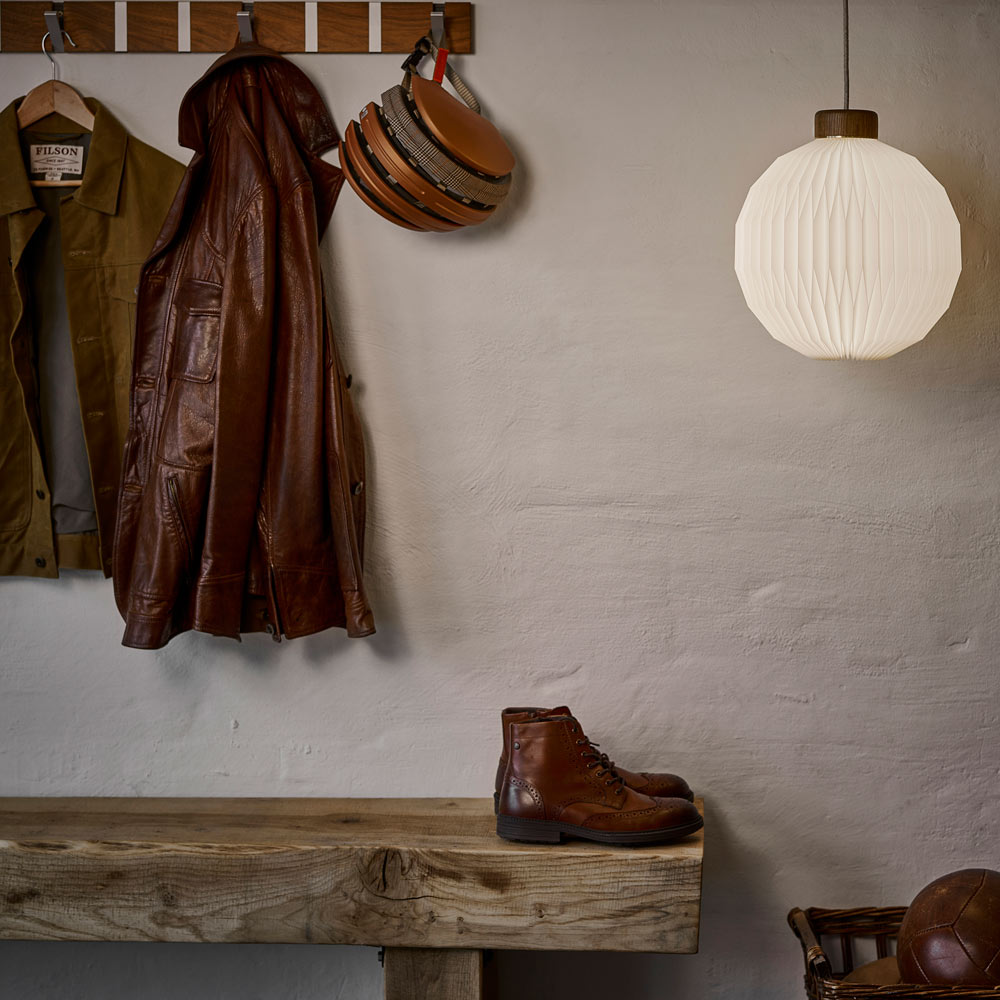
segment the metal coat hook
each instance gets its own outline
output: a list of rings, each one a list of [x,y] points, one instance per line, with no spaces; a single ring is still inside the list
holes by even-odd
[[[436,2],[432,4],[430,37],[435,47],[440,49],[444,46],[445,36],[445,2]]]
[[[66,51],[62,40],[63,28],[63,17],[64,11],[63,2],[53,3],[52,9],[44,12],[44,18],[48,35],[52,38],[53,52],[62,54]],[[44,39],[43,41],[43,52],[44,50]]]
[[[249,42],[253,41],[253,2],[244,2],[242,5],[242,10],[237,12],[237,19],[239,30],[240,42]]]
[[[62,53],[66,51],[62,41],[63,34],[73,47],[77,47],[71,36],[63,29],[59,29],[57,35],[53,36],[48,30],[42,38],[41,48],[43,52],[50,61],[52,68],[52,80],[58,79],[58,65],[49,51],[45,48],[45,43],[51,36],[53,43],[53,51]],[[59,37],[59,45],[57,49],[55,39]]]

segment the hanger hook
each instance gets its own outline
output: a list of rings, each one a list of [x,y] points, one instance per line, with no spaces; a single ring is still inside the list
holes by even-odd
[[[51,53],[46,49],[45,44],[50,37],[50,33],[48,30],[43,36],[41,44],[41,49],[51,63],[52,69],[52,80],[58,79],[58,66]],[[69,33],[63,28],[62,33],[74,48],[78,46],[73,40]]]
[[[52,58],[52,54],[45,46],[45,44],[51,36],[51,32],[46,31],[42,38],[42,50],[45,54],[45,58],[52,64],[52,80],[59,80],[59,64]],[[75,49],[77,46],[73,40],[73,36],[63,27],[63,33],[69,40],[70,45]]]

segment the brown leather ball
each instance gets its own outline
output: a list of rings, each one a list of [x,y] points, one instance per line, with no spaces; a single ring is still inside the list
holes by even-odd
[[[904,916],[898,938],[897,960],[903,982],[949,986],[1000,986],[1000,872],[984,869],[967,869],[948,874],[935,880],[918,893]]]

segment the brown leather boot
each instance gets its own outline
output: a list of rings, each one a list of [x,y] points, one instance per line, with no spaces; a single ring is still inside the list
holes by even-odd
[[[678,839],[699,830],[704,823],[695,805],[681,798],[653,798],[629,788],[622,776],[586,737],[572,716],[554,716],[514,723],[509,725],[509,757],[500,793],[496,833],[507,840],[556,843],[569,836],[622,846],[657,843]]]
[[[673,773],[633,772],[617,766],[609,760],[607,754],[602,754],[602,758],[610,768],[615,769],[624,779],[627,786],[648,796],[671,798],[675,797],[693,801],[694,795],[686,780]],[[510,707],[503,710],[501,716],[503,735],[503,747],[496,774],[494,798],[495,812],[498,808],[500,790],[507,764],[509,749],[509,727],[511,723],[526,721],[537,718],[574,715],[566,705],[551,709],[532,707]],[[594,748],[600,744],[590,743]]]

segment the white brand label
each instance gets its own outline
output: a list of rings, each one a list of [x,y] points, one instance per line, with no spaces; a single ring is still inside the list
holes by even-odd
[[[80,145],[54,144],[30,144],[29,149],[30,162],[29,169],[31,174],[44,174],[47,181],[59,181],[64,174],[82,175],[83,170],[84,147]]]

